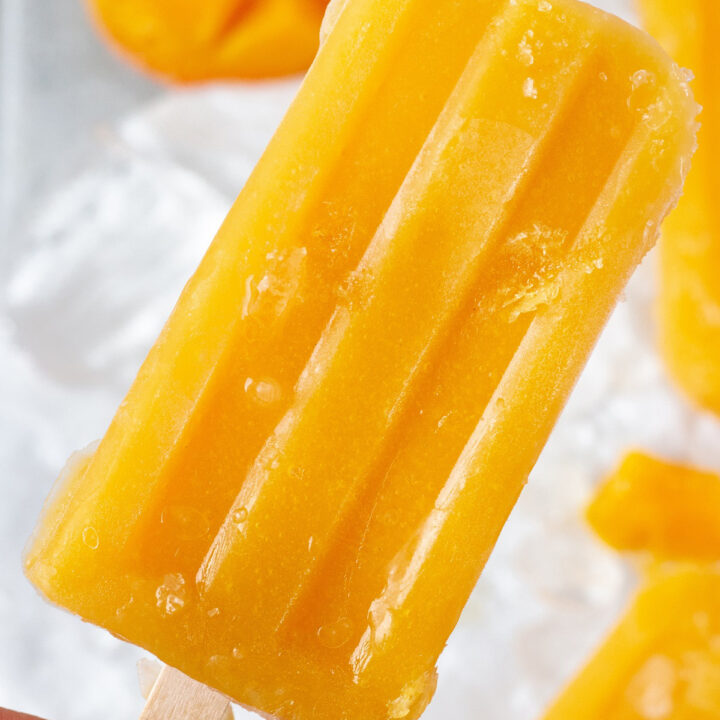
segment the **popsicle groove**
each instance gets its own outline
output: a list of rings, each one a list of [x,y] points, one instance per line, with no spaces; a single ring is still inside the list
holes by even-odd
[[[385,660],[432,622],[440,622],[448,633],[459,617],[461,607],[441,593],[431,594],[428,582],[441,587],[448,582],[463,583],[468,593],[473,586],[488,556],[469,558],[458,552],[455,539],[459,528],[464,528],[466,538],[472,537],[472,545],[491,548],[523,484],[530,466],[516,462],[508,447],[508,430],[512,428],[514,440],[538,455],[548,426],[546,419],[523,416],[518,402],[506,403],[504,397],[523,397],[524,402],[546,402],[552,415],[557,413],[564,394],[577,375],[577,359],[561,359],[553,349],[560,338],[571,344],[587,332],[577,308],[593,300],[593,293],[585,273],[571,273],[566,282],[569,302],[538,315],[513,359],[483,419],[468,442],[417,537],[417,542],[396,559],[397,565],[388,572],[389,580],[380,597],[375,600],[370,614],[373,619],[353,653],[351,664],[358,683],[363,685],[381,683],[397,688],[407,673],[407,667],[394,676]],[[412,641],[416,665],[423,670],[441,648]],[[603,272],[607,275],[624,272],[623,258],[609,258]],[[501,478],[494,477],[491,471],[501,456],[506,470]],[[542,391],[541,378],[554,377],[564,379]],[[471,508],[492,508],[480,520],[470,512]],[[526,371],[530,360],[536,369],[529,377]],[[569,321],[565,330],[560,330],[560,319]],[[499,498],[508,496],[507,504],[498,503]],[[610,310],[603,308],[603,319]]]
[[[373,121],[354,120],[339,161],[327,174],[315,208],[298,224],[298,236],[305,239],[302,258],[303,274],[314,279],[312,289],[301,287],[302,299],[290,308],[270,339],[263,344],[253,335],[254,359],[247,356],[248,340],[240,334],[215,374],[219,379],[217,389],[209,389],[203,408],[198,408],[193,428],[188,431],[186,445],[178,447],[167,475],[181,468],[187,481],[180,485],[170,485],[158,495],[141,534],[136,539],[138,550],[159,572],[180,571],[192,578],[241,486],[266,437],[293,402],[295,384],[338,300],[337,289],[359,260],[456,81],[455,68],[466,53],[469,58],[478,30],[461,21],[470,4],[469,0],[462,0],[443,12],[438,7],[426,8],[423,16],[417,9],[403,34],[414,37],[411,43],[396,38],[391,70],[373,94]],[[177,528],[161,521],[167,507],[195,507],[211,508],[206,541],[178,544]],[[456,58],[441,62],[432,39],[439,28],[453,33],[459,46]],[[244,390],[247,383],[273,383],[278,390],[276,402],[258,405]],[[481,27],[485,27],[484,15],[497,11],[497,1],[477,6]],[[398,77],[422,77],[424,69],[435,78],[432,84],[398,81]],[[400,148],[386,139],[402,126],[405,140]],[[213,437],[202,431],[208,418],[212,418]],[[220,458],[225,470],[222,478],[214,468]],[[407,96],[407,103],[398,98],[398,85]],[[422,102],[410,98],[419,92],[425,93]],[[426,65],[418,67],[418,56]],[[368,198],[368,185],[374,186]]]
[[[286,632],[298,635],[300,643],[310,644],[318,630],[342,618],[352,618],[354,631],[336,655],[344,657],[359,631],[374,595],[380,592],[391,558],[415,535],[419,522],[431,512],[438,493],[503,377],[485,378],[485,367],[506,367],[520,346],[538,310],[556,299],[550,287],[561,288],[567,272],[594,273],[603,266],[598,252],[577,247],[579,232],[594,203],[596,195],[608,180],[633,128],[624,121],[613,127],[616,137],[609,137],[606,126],[590,120],[604,104],[612,108],[629,79],[611,72],[602,92],[593,92],[603,66],[592,55],[583,68],[582,79],[545,149],[545,158],[539,163],[512,215],[518,219],[499,234],[505,238],[483,270],[485,291],[476,291],[450,325],[439,362],[432,363],[420,381],[402,419],[403,437],[391,441],[391,449],[370,475],[359,501],[348,511],[327,555],[293,614]],[[548,195],[564,183],[570,187],[577,172],[585,173],[585,182],[562,207],[548,201]],[[524,267],[510,288],[492,284],[487,278],[504,277],[520,257]],[[597,147],[602,137],[603,156],[597,158],[570,151],[582,139],[590,147]],[[423,459],[430,447],[434,458],[432,475],[422,472]],[[392,510],[401,499],[407,511],[399,521]],[[464,396],[465,418],[451,418],[462,404],[454,398]],[[447,474],[441,470],[439,456],[448,461]],[[376,512],[387,520],[372,523]],[[363,538],[369,536],[371,548],[366,550]]]
[[[132,508],[116,508],[116,521],[125,514],[125,532],[114,523],[114,548],[125,548],[131,534],[137,533],[136,522],[155,501],[155,493],[167,481],[157,473],[168,458],[178,464],[176,452],[186,441],[189,424],[197,427],[211,378],[227,360],[229,348],[243,347],[236,330],[244,318],[226,300],[246,286],[247,278],[259,267],[258,278],[263,278],[267,251],[295,249],[291,237],[300,215],[292,208],[317,195],[319,185],[331,165],[342,155],[343,139],[351,120],[358,119],[352,109],[370,101],[378,79],[392,59],[388,51],[402,41],[409,7],[416,12],[418,6],[406,1],[387,6],[373,0],[363,0],[352,6],[354,16],[368,12],[384,19],[377,31],[351,46],[327,42],[322,52],[330,58],[304,83],[307,87],[290,110],[284,124],[295,124],[302,137],[288,141],[282,125],[202,263],[202,270],[191,279],[172,318],[184,317],[187,332],[177,333],[172,319],[142,368],[125,404],[134,406],[133,417],[126,417],[121,408],[82,482],[76,482],[77,492],[98,508],[106,504],[102,495],[114,486],[107,476],[122,478],[122,483],[135,498]],[[324,95],[326,101],[319,113],[301,100],[313,95],[313,84],[323,86],[325,74],[337,70],[344,81]],[[74,514],[66,516],[68,542],[87,519]],[[317,122],[325,128],[326,142],[321,146],[312,142]],[[267,207],[286,207],[287,212],[273,214],[270,231],[263,213]],[[357,56],[369,51],[378,61],[374,66],[356,62]],[[151,563],[153,542],[137,549]],[[342,85],[352,85],[356,90],[349,105]],[[257,197],[257,186],[271,188],[261,198]],[[202,340],[204,353],[197,353],[194,344]],[[101,464],[103,472],[96,475],[93,467]],[[112,452],[124,448],[111,459]]]

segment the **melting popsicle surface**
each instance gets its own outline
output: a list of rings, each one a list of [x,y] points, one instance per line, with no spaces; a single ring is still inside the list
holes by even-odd
[[[676,200],[694,144],[696,109],[684,76],[649,38],[615,19],[574,0],[391,0],[350,0],[343,8],[299,94],[178,304],[98,449],[74,460],[50,501],[26,558],[28,575],[49,599],[133,642],[248,706],[284,718],[417,718],[432,695],[439,655],[575,380],[630,273],[652,244],[664,216]]]

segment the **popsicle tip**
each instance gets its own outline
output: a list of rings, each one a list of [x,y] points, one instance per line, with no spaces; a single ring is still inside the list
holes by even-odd
[[[72,504],[64,500],[71,485],[80,480],[91,461],[100,443],[98,439],[80,450],[72,453],[54,482],[48,495],[43,504],[39,519],[23,550],[23,565],[25,574],[32,583],[39,585],[48,572],[57,572],[52,564],[43,560],[58,530],[66,516],[74,510]],[[87,526],[81,535],[85,545],[97,547],[100,541],[93,526]]]

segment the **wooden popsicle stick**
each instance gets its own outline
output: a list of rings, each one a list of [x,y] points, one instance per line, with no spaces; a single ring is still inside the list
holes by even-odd
[[[158,678],[163,668],[163,664],[156,660],[148,658],[141,658],[137,663],[137,674],[139,687],[142,697],[147,701]]]
[[[28,714],[12,711],[4,708],[0,708],[0,720],[42,720],[36,716],[26,715]]]
[[[164,666],[154,685],[139,720],[224,720],[231,711],[229,700],[218,692],[188,677],[176,669]]]

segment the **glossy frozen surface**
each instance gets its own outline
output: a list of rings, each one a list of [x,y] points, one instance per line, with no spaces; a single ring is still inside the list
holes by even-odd
[[[3,304],[2,353],[9,403],[0,410],[8,441],[3,446],[3,480],[8,486],[8,518],[2,528],[15,543],[26,534],[53,472],[69,449],[89,442],[106,422],[218,220],[247,160],[262,144],[290,94],[281,90],[257,94],[217,91],[176,97],[122,126],[112,149],[49,201],[43,199],[13,244],[12,276]],[[638,284],[640,295],[619,312],[517,511],[443,661],[441,687],[428,717],[474,717],[480,709],[490,718],[525,717],[538,710],[560,680],[592,644],[593,637],[578,638],[577,629],[592,626],[589,618],[609,617],[623,578],[611,560],[584,536],[574,517],[597,469],[605,469],[627,437],[673,446],[679,455],[688,432],[695,440],[693,454],[707,454],[717,440],[713,424],[703,420],[675,425],[671,414],[661,421],[658,410],[674,407],[647,347],[645,323],[644,285]],[[129,658],[137,654],[106,636],[44,607],[16,581],[2,612],[16,619],[8,649],[32,637],[33,669],[30,673],[3,651],[3,701],[58,717],[89,717],[102,711],[106,717],[131,717],[136,703]],[[79,284],[89,265],[98,273],[92,317],[87,315],[87,286]],[[154,259],[172,247],[174,261],[159,274]],[[253,115],[263,130],[237,136]],[[560,562],[572,569],[562,578],[547,569]],[[69,309],[60,324],[52,313],[60,302]],[[229,159],[211,150],[238,143]],[[129,218],[127,207],[142,207],[144,215]],[[207,139],[207,147],[196,147],[197,134]],[[77,653],[77,661],[65,663],[67,652]],[[539,553],[537,539],[549,539]],[[37,693],[39,684],[56,691]]]

